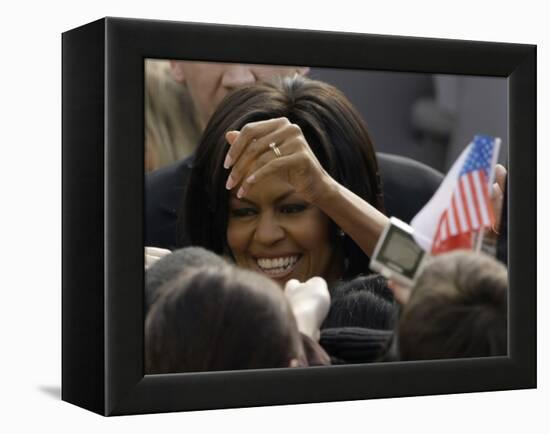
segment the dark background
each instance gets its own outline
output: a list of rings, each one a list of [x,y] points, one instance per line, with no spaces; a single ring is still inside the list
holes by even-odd
[[[508,137],[508,83],[506,78],[430,74],[317,68],[311,68],[310,77],[331,83],[344,92],[363,116],[366,121],[377,151],[402,155],[421,161],[442,172],[446,172],[460,153],[477,133],[502,138],[499,162],[506,164]]]

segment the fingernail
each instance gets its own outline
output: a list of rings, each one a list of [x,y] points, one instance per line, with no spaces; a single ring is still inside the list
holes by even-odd
[[[240,132],[233,130],[232,131],[228,131],[226,134],[226,139],[231,146]]]
[[[250,175],[246,180],[247,183],[254,183],[256,179],[255,176],[256,175]]]
[[[244,195],[244,191],[243,187],[240,187],[237,193],[237,198],[239,198],[239,199]]]
[[[226,185],[226,189],[229,190],[235,185],[235,183],[231,175],[232,174],[230,174],[227,180]]]
[[[230,155],[228,154],[227,153],[225,160],[223,164],[224,168],[226,169],[230,168],[232,163],[232,159]]]

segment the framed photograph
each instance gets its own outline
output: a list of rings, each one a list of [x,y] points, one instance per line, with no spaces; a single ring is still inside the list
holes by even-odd
[[[465,392],[536,388],[536,46],[513,44],[108,18],[63,33],[63,269],[62,307],[62,399],[105,416]],[[319,265],[324,252],[333,259],[335,241],[353,253],[360,243],[344,219],[297,201],[279,206],[279,198],[260,206],[266,195],[246,199],[261,172],[244,172],[239,184],[244,191],[229,182],[228,174],[237,176],[238,161],[228,160],[227,150],[245,143],[243,131],[265,129],[246,143],[261,143],[265,145],[258,155],[282,165],[291,150],[311,148],[332,177],[344,186],[354,169],[361,183],[379,186],[357,196],[380,199],[375,209],[409,224],[433,195],[467,144],[476,136],[498,137],[500,145],[492,158],[507,167],[503,203],[498,213],[501,224],[487,249],[507,265],[504,350],[478,357],[369,357],[334,344],[345,332],[322,326],[313,344],[320,344],[331,362],[298,364],[297,359],[285,360],[284,364],[198,364],[191,369],[169,364],[170,355],[158,346],[156,360],[147,348],[152,335],[151,308],[170,291],[150,295],[143,248],[174,249],[197,244],[284,287],[290,277],[303,281],[320,274],[330,284],[370,271],[355,255],[338,257],[341,266]],[[322,211],[323,232],[306,235],[320,221],[312,218],[294,240],[301,248],[274,249],[272,226],[248,236],[245,229],[254,218],[267,228],[272,202],[281,216]],[[359,137],[363,163],[337,169],[346,158],[333,158],[314,147],[335,142],[335,137]],[[395,320],[390,326],[345,325],[346,333],[375,328],[388,355],[399,345]],[[298,111],[269,111],[262,94]],[[388,261],[403,253],[403,248],[385,249]],[[209,324],[206,321],[195,326],[197,340]],[[329,128],[330,119],[336,119],[334,131]],[[223,187],[213,185],[223,175]],[[477,328],[484,331],[492,325],[484,323]]]

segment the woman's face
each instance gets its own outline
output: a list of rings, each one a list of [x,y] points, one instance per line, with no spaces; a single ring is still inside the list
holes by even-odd
[[[230,197],[227,236],[228,244],[238,265],[248,269],[258,271],[282,284],[292,278],[304,281],[314,276],[320,276],[330,280],[335,277],[336,265],[329,237],[329,218],[318,209],[305,201],[295,193],[293,187],[286,183],[279,177],[271,176],[250,189],[245,198],[238,199],[235,194],[238,188],[233,189]]]

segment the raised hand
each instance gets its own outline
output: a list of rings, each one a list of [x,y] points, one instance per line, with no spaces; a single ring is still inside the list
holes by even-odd
[[[275,175],[294,187],[296,192],[309,202],[314,202],[316,198],[321,192],[323,185],[322,181],[330,178],[312,151],[299,126],[291,123],[288,119],[283,117],[246,124],[240,131],[230,131],[225,135],[230,146],[223,167],[232,168],[225,187],[230,190],[239,185],[237,197],[241,198],[247,194],[251,187],[271,175]]]
[[[507,170],[500,164],[495,165],[495,182],[493,183],[491,195],[491,201],[495,218],[496,220],[493,230],[498,234],[500,227],[500,222],[502,210],[502,206],[504,197],[504,193],[507,175]]]
[[[144,251],[145,255],[145,259],[144,264],[146,270],[156,262],[160,259],[166,255],[171,253],[171,251],[166,249],[155,247],[145,247]]]

